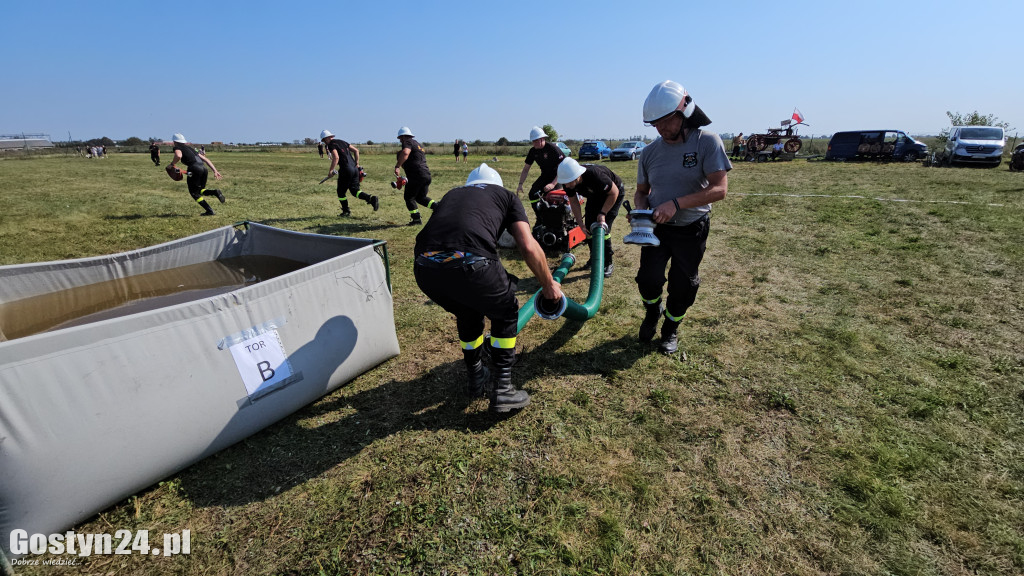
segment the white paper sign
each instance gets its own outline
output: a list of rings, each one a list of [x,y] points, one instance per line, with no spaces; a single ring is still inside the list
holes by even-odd
[[[271,330],[235,344],[229,347],[249,396],[252,397],[292,377],[292,370],[277,330]]]

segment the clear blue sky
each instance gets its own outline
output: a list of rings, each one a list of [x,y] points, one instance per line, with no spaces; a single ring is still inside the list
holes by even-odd
[[[592,1],[586,3],[524,0],[519,2],[295,1],[223,1],[172,3],[134,1],[17,1],[4,4],[0,36],[5,53],[0,92],[0,133],[43,132],[55,139],[154,137],[168,139],[177,131],[195,142],[289,141],[317,136],[324,127],[352,142],[393,141],[400,126],[408,125],[421,141],[525,139],[532,125],[552,124],[564,138],[655,136],[641,121],[642,102],[655,83],[670,78],[684,85],[721,133],[762,131],[800,110],[811,127],[800,127],[803,135],[862,128],[897,128],[916,134],[936,134],[947,124],[946,111],[991,113],[1024,133],[1024,76],[1020,62],[1024,0],[834,2],[829,0],[776,2]]]

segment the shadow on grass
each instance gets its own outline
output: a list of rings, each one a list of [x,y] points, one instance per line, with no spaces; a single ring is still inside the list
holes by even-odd
[[[657,351],[657,338],[650,344],[640,344],[634,335],[625,335],[614,340],[602,340],[597,346],[573,353],[558,352],[562,347],[575,337],[583,325],[583,321],[565,320],[563,325],[543,343],[518,355],[517,364],[524,378],[569,376],[574,375],[600,375],[605,377],[618,372],[632,369],[638,360]]]
[[[280,226],[293,223],[309,223],[303,230],[314,233],[329,235],[349,235],[355,233],[392,229],[405,226],[404,224],[371,222],[365,222],[347,219],[333,224],[311,224],[323,220],[328,217],[320,216],[312,216],[297,218],[272,218],[259,221],[260,224],[271,226]]]
[[[486,400],[473,400],[462,394],[465,378],[462,361],[445,363],[411,380],[393,380],[364,391],[348,394],[343,387],[327,399],[311,405],[258,433],[180,472],[181,488],[193,503],[200,506],[239,506],[264,500],[313,479],[358,454],[366,447],[395,434],[412,430],[427,431],[453,430],[474,433],[483,432],[506,419],[517,417],[517,413],[495,414],[488,412]],[[587,351],[566,355],[556,351],[577,334],[583,322],[567,321],[547,342],[517,359],[517,382],[534,376],[542,370],[546,376],[581,374],[607,374],[631,368],[639,358],[651,352],[630,337],[605,342]]]
[[[349,222],[343,222],[341,223],[317,226],[312,228],[311,231],[321,234],[338,235],[343,235],[350,234],[354,232],[367,232],[385,230],[396,228],[403,228],[408,225],[404,223],[400,224],[396,223],[371,223]]]
[[[307,222],[320,220],[324,217],[316,216],[310,216],[306,217],[286,218],[272,218],[257,220],[249,220],[252,222],[270,226],[274,226],[279,224],[299,222]]]
[[[435,431],[448,429],[479,433],[517,413],[493,414],[486,410],[486,400],[473,400],[462,394],[465,378],[462,361],[441,365],[411,380],[393,380],[361,392],[347,394],[344,388],[332,395],[289,416],[280,422],[180,472],[181,488],[197,506],[237,506],[263,500],[308,481],[354,456],[374,442],[407,430]],[[474,407],[467,413],[471,403],[480,404]]]
[[[143,220],[153,218],[162,218],[167,219],[172,218],[181,219],[197,217],[202,213],[200,211],[193,214],[167,213],[161,214],[134,214],[112,215],[103,216],[105,220],[117,220],[128,221]]]

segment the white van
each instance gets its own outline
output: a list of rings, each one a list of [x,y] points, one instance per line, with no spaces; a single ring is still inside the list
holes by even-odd
[[[955,126],[950,129],[949,137],[940,155],[940,160],[944,163],[951,166],[957,164],[976,164],[991,167],[996,167],[1000,165],[1005,144],[1005,135],[1002,127],[994,126]]]

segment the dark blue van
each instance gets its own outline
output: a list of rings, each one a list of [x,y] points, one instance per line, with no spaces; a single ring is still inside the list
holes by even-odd
[[[825,160],[887,160],[914,161],[926,157],[928,152],[927,145],[914,139],[902,131],[894,130],[860,130],[835,133],[830,140],[825,156]]]

